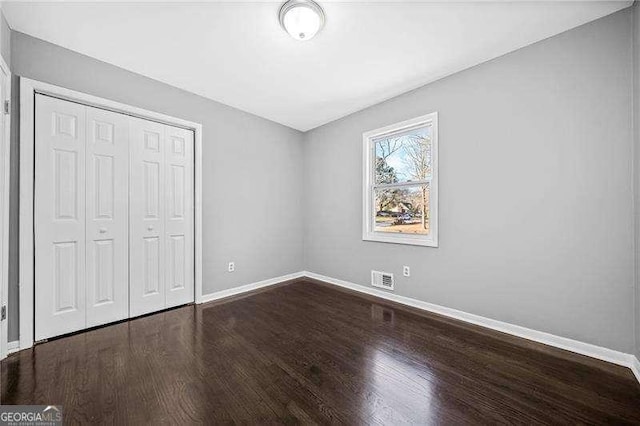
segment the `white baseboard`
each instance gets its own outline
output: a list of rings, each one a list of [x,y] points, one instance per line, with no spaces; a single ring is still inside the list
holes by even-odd
[[[302,277],[307,277],[398,303],[491,329],[530,340],[622,366],[630,368],[640,383],[640,363],[634,355],[563,337],[484,317],[458,310],[364,286],[338,279],[307,271],[302,271],[249,284],[205,295],[199,303],[204,303],[248,292]]]
[[[311,272],[305,271],[304,276],[321,281],[409,306],[488,328],[580,354],[630,368],[640,382],[640,367],[637,358],[633,355],[563,337],[492,319],[415,299],[360,285],[350,282],[325,276]]]
[[[221,299],[303,277],[307,277],[398,303],[502,332],[608,362],[630,368],[640,383],[640,361],[634,355],[621,352],[591,344],[523,327],[438,305],[372,288],[307,271],[302,271],[204,295],[198,303],[203,303]],[[20,350],[20,341],[8,342],[8,355]]]
[[[633,360],[632,361],[631,369],[635,376],[639,383],[640,381],[640,361],[638,357],[632,356]]]
[[[16,352],[20,350],[20,341],[18,340],[14,340],[16,341],[12,341],[8,342],[7,347],[7,353],[8,355]]]
[[[202,296],[201,300],[197,303],[204,303],[240,294],[261,288],[266,287],[305,276],[303,272],[297,272],[290,274],[281,276],[261,281],[244,285],[237,287],[208,294]]]

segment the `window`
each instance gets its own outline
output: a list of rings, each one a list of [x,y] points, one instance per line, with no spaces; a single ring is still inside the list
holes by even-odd
[[[437,113],[432,113],[427,115],[368,132],[363,134],[364,150],[364,177],[363,240],[438,247],[437,210]]]

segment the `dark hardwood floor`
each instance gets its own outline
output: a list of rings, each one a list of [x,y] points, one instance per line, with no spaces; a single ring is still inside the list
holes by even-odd
[[[272,423],[425,424],[640,423],[640,387],[630,370],[504,334],[345,291],[319,283],[301,280],[247,296],[196,306],[188,306],[54,340],[12,355],[2,362],[1,404],[61,404],[66,423],[146,424],[151,423]]]

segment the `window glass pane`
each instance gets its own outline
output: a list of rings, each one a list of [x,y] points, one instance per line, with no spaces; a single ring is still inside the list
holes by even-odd
[[[374,141],[375,149],[375,184],[383,184],[427,180],[432,177],[432,127],[429,125],[383,138]]]
[[[430,227],[429,191],[430,187],[428,183],[424,185],[384,189],[379,189],[375,190],[375,204],[374,208],[375,214],[375,232],[381,232],[429,235]]]

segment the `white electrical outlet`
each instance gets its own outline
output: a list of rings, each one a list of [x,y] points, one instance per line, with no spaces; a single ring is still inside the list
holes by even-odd
[[[410,277],[410,267],[408,266],[403,266],[403,275],[406,277]]]
[[[229,262],[228,265],[228,272],[234,272],[235,270],[235,263],[233,262]]]

